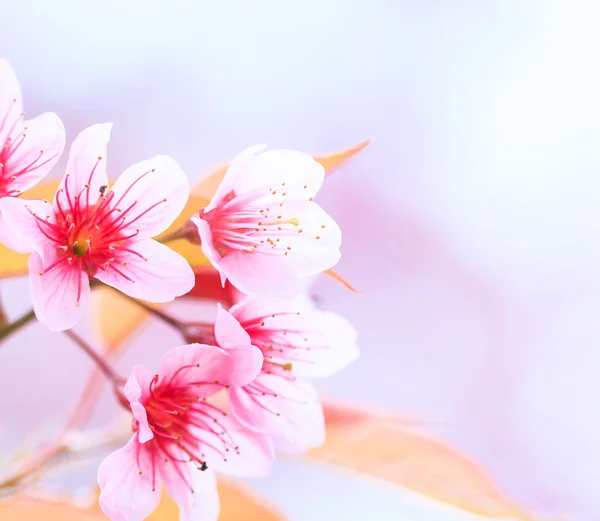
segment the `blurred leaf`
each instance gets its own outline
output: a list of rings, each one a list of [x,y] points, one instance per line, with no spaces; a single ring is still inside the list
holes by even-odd
[[[325,168],[326,176],[329,175],[342,166],[368,146],[372,142],[369,140],[365,141],[352,147],[346,149],[340,152],[333,153],[325,156],[313,156],[315,160]]]
[[[258,496],[253,492],[235,483],[229,481],[219,480],[218,486],[221,504],[221,513],[219,517],[219,521],[285,521],[286,518],[263,499]]]
[[[58,503],[34,499],[19,498],[5,503],[0,503],[0,519],[3,521],[106,521],[106,517],[102,514],[95,511],[84,510],[64,503]]]
[[[272,506],[253,492],[238,484],[228,480],[218,479],[218,489],[221,507],[218,521],[287,521],[285,517]],[[145,521],[179,521],[179,509],[174,500],[164,491],[158,506]],[[100,506],[96,504],[89,511],[101,514],[103,521],[107,520],[101,513]],[[6,521],[1,516],[1,520]]]
[[[145,310],[113,289],[106,287],[97,287],[92,292],[90,300],[90,311],[92,331],[101,341],[106,352],[110,352],[119,347],[148,316],[149,312]],[[158,307],[158,304],[146,304]]]
[[[327,439],[323,446],[308,453],[312,458],[392,482],[437,500],[451,504],[466,511],[494,518],[512,518],[524,521],[533,519],[515,503],[503,495],[487,472],[466,456],[439,441],[410,430],[415,424],[394,416],[363,411],[352,406],[338,406],[326,405]]]

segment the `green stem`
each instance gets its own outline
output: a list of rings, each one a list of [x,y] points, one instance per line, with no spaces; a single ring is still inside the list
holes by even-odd
[[[9,324],[0,330],[0,343],[6,340],[9,336],[17,331],[30,322],[35,319],[35,314],[33,310],[26,313],[13,322]]]

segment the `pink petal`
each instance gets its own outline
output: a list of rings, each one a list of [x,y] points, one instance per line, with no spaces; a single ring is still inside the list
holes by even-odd
[[[35,313],[38,320],[46,325],[53,331],[61,331],[71,328],[82,318],[89,299],[90,291],[88,275],[77,267],[65,261],[42,275],[39,274],[58,260],[56,249],[52,245],[44,251],[43,258],[35,251],[29,258],[29,276]]]
[[[141,443],[145,443],[154,437],[153,433],[149,426],[146,411],[140,400],[148,396],[151,382],[154,377],[151,371],[144,367],[138,365],[133,368],[129,378],[124,387],[124,393],[130,404],[134,416],[139,423],[138,440]]]
[[[311,447],[318,447],[324,442],[325,431],[322,407],[315,389],[309,384],[302,380],[291,381],[278,376],[263,373],[255,381],[263,389],[267,390],[267,395],[251,397],[247,388],[234,388],[229,391],[233,411],[240,422],[249,428],[261,432],[269,434],[275,442],[278,450],[293,453],[301,453]]]
[[[225,349],[245,346],[249,346],[251,343],[250,337],[237,320],[219,304],[217,306],[217,314],[214,326],[214,331],[217,342],[219,346]]]
[[[171,386],[183,386],[188,384],[202,382],[195,392],[202,396],[209,396],[222,389],[222,385],[230,385],[232,376],[233,360],[226,351],[214,346],[199,344],[190,344],[169,349],[161,359],[159,363],[159,380],[171,380]]]
[[[308,360],[310,364],[294,364],[294,375],[306,378],[313,378],[330,377],[344,368],[359,357],[359,352],[356,330],[348,320],[332,312],[314,311],[311,315],[304,316],[305,320],[312,322],[313,328],[319,331],[319,335],[308,335],[308,348],[312,340],[318,344],[309,350],[304,358]]]
[[[164,485],[168,493],[179,506],[180,521],[217,521],[220,509],[216,478],[212,470],[198,471],[191,463],[187,465],[178,465],[177,469],[183,474],[185,482],[173,464],[162,465],[161,472]]]
[[[302,280],[296,277],[283,256],[275,256],[255,254],[241,251],[231,251],[220,260],[221,267],[229,280],[238,290],[246,294],[268,299],[283,299],[292,297],[299,292],[302,287]]]
[[[218,304],[217,315],[214,328],[216,340],[219,347],[226,349],[228,353],[234,360],[233,368],[233,372],[231,376],[232,385],[243,385],[254,380],[261,370],[264,359],[261,350],[251,344],[249,336],[236,319],[226,311]]]
[[[189,182],[186,175],[175,160],[167,156],[162,155],[143,161],[128,168],[121,174],[111,189],[114,194],[114,204],[124,212],[131,207],[127,216],[126,225],[123,230],[133,234],[139,229],[139,238],[149,238],[157,235],[167,229],[179,215],[182,211],[189,197]]]
[[[65,175],[62,180],[57,193],[56,198],[60,197],[60,203],[64,209],[74,204],[74,197],[84,197],[87,204],[94,204],[98,197],[101,187],[109,185],[106,172],[107,154],[107,146],[110,139],[112,124],[106,124],[97,124],[87,128],[78,135],[71,146]]]
[[[134,437],[122,448],[108,455],[101,464],[98,471],[98,483],[101,491],[99,502],[101,508],[105,515],[113,521],[143,521],[157,506],[161,497],[161,488],[160,477],[156,475],[154,479],[150,452],[138,444]]]
[[[232,160],[227,171],[210,203],[205,209],[206,213],[218,206],[225,196],[233,190],[235,180],[240,173],[243,173],[252,163],[255,157],[265,149],[266,145],[256,145],[245,149]]]
[[[37,225],[33,213],[54,225],[55,219],[52,207],[47,201],[37,200],[28,200],[10,197],[0,199],[0,219],[4,224],[0,230],[0,241],[11,249],[20,253],[28,253],[33,251],[44,252],[44,247],[49,241],[43,234],[41,230],[48,231],[44,224]]]
[[[238,173],[233,183],[233,187],[236,194],[242,194],[266,187],[266,195],[271,193],[274,189],[278,194],[287,193],[285,197],[289,199],[297,197],[308,199],[316,194],[321,187],[324,179],[324,168],[309,155],[290,150],[274,150],[258,154],[253,161]]]
[[[4,170],[3,175],[17,177],[14,181],[10,183],[9,188],[14,190],[25,191],[33,186],[49,173],[59,160],[65,145],[65,131],[61,120],[53,113],[45,113],[18,126],[12,140],[12,144],[6,151],[4,159]]]
[[[203,430],[195,434],[206,444],[202,444],[202,450],[205,455],[208,467],[220,473],[241,477],[263,477],[269,474],[275,457],[273,445],[267,435],[245,429],[241,424],[231,417],[225,417],[220,420],[220,424],[227,433],[226,437],[234,442],[238,449],[237,451],[231,450],[227,452],[225,458],[218,452],[211,448],[211,446],[217,447],[222,446],[219,436],[207,430]]]
[[[241,300],[229,309],[229,313],[242,324],[255,321],[261,317],[269,317],[275,313],[277,319],[279,319],[278,315],[290,316],[289,320],[293,321],[295,327],[298,313],[304,314],[315,310],[314,306],[304,295],[298,295],[291,299],[277,301],[269,300],[246,296]]]
[[[234,361],[230,378],[231,385],[238,386],[245,385],[255,379],[260,374],[264,359],[262,351],[257,347],[252,345],[248,345],[240,348],[231,348],[227,349],[227,353],[232,357]]]
[[[307,201],[295,201],[286,203],[286,215],[292,214],[299,220],[298,232],[286,240],[291,249],[285,259],[297,277],[303,278],[320,273],[334,266],[340,260],[341,231],[336,222],[316,203]]]
[[[23,107],[21,91],[19,82],[13,70],[8,61],[4,59],[0,59],[0,146],[4,146],[9,136],[11,136],[15,127],[22,118]]]
[[[215,269],[220,273],[221,283],[224,288],[227,278],[223,270],[220,265],[221,260],[221,256],[215,248],[213,244],[212,234],[210,226],[205,220],[197,217],[195,217],[190,220],[197,226],[201,242],[201,247],[204,254]]]
[[[283,331],[287,331],[286,340],[297,350],[299,362],[293,362],[293,375],[310,378],[331,376],[345,367],[359,356],[356,330],[346,319],[334,313],[318,310],[307,297],[299,295],[293,299],[276,302],[247,297],[228,311],[243,325],[262,319],[265,325],[263,329],[264,333]],[[289,361],[284,358],[278,359],[276,350],[273,357],[276,361],[284,364]]]
[[[127,244],[127,248],[138,254],[116,249],[114,268],[100,269],[94,274],[95,278],[117,289],[130,296],[151,302],[168,302],[188,292],[193,288],[195,281],[193,270],[183,257],[166,246],[151,239],[145,239]]]

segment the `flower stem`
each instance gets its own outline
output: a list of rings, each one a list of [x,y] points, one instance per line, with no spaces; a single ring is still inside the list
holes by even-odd
[[[67,330],[63,332],[84,351],[94,362],[107,378],[113,382],[117,382],[119,380],[119,376],[114,371],[110,365],[105,361],[102,355],[97,352],[78,335],[71,330]]]
[[[26,313],[13,322],[7,325],[0,330],[0,343],[6,340],[9,336],[17,331],[30,322],[35,319],[35,314],[33,310]]]

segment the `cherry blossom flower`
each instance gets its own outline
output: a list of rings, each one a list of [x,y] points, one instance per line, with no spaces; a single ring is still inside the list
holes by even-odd
[[[45,113],[29,121],[24,121],[24,117],[20,87],[17,77],[7,61],[0,58],[0,198],[15,197],[36,184],[50,171],[60,158],[65,144],[65,131],[61,121],[55,113]],[[11,247],[19,244],[19,236],[9,232],[3,222],[2,213],[0,209],[0,241]]]
[[[335,313],[317,310],[304,296],[298,296],[292,300],[281,302],[264,301],[253,298],[248,298],[232,307],[228,312],[219,307],[214,329],[217,344],[225,349],[247,344],[260,348],[265,358],[260,375],[252,383],[228,389],[232,407],[239,421],[247,427],[256,431],[269,433],[277,449],[284,452],[298,453],[322,444],[325,437],[323,411],[315,389],[305,378],[331,376],[357,358],[356,332],[348,321]]]
[[[117,289],[130,296],[152,302],[167,302],[189,291],[194,286],[194,274],[185,259],[166,246],[151,239],[167,228],[181,212],[188,198],[189,188],[187,177],[174,160],[166,156],[158,156],[134,165],[124,171],[113,186],[109,188],[106,170],[106,149],[112,124],[90,126],[78,136],[71,147],[66,173],[56,193],[53,204],[40,200],[4,199],[0,204],[6,222],[12,233],[21,235],[22,252],[33,252],[29,259],[29,274],[36,317],[54,331],[66,330],[76,324],[83,314],[90,293],[89,280],[94,278]]]
[[[134,436],[125,446],[106,457],[98,470],[98,480],[101,491],[100,504],[103,511],[113,521],[142,521],[153,511],[160,499],[162,485],[179,506],[181,521],[212,521],[218,518],[219,506],[213,470],[240,476],[262,476],[268,473],[273,456],[273,447],[266,436],[243,429],[226,413],[208,400],[213,394],[229,386],[245,385],[255,378],[262,364],[261,351],[247,344],[242,348],[234,348],[227,352],[215,346],[192,344],[171,349],[160,359],[158,372],[154,374],[145,367],[135,366],[125,386],[121,400],[132,411]]]
[[[337,224],[313,199],[324,181],[324,168],[310,156],[292,150],[278,150],[263,152],[264,146],[256,146],[245,150],[234,159],[211,202],[193,221],[197,225],[204,254],[220,273],[223,285],[227,279],[243,293],[269,299],[291,298],[299,292],[306,278],[331,268],[340,259],[341,231]]]

